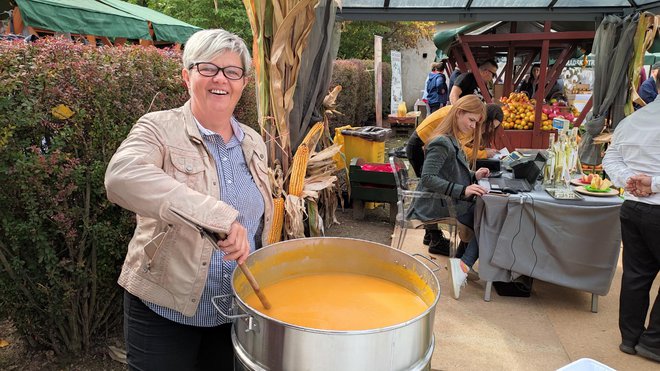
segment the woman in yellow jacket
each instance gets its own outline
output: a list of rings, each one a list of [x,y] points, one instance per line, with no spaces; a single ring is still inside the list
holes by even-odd
[[[406,155],[417,177],[421,177],[421,171],[424,160],[424,145],[430,141],[432,133],[445,118],[451,109],[451,106],[446,106],[436,111],[425,119],[417,127],[409,139],[406,148]],[[494,134],[495,130],[501,123],[503,119],[503,112],[499,105],[495,104],[488,104],[486,107],[487,115],[481,140],[482,145],[477,154],[477,159],[489,158],[493,157],[498,151],[488,147],[493,145]],[[466,138],[459,138],[468,159],[472,159],[472,140],[466,140]]]

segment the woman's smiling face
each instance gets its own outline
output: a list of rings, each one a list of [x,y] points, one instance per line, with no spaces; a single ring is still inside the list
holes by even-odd
[[[246,83],[245,75],[238,79],[234,80],[227,78],[225,74],[232,76],[227,70],[218,70],[216,75],[211,77],[202,75],[204,73],[213,72],[214,67],[207,64],[202,64],[182,71],[183,78],[189,90],[191,98],[191,107],[194,115],[200,119],[205,116],[223,113],[233,114],[234,109],[240,98]],[[242,62],[239,54],[232,51],[227,51],[218,55],[210,61],[203,61],[212,64],[222,69],[229,67],[238,67],[243,69]]]

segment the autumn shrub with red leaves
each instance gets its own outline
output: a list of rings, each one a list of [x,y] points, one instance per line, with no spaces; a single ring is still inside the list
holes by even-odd
[[[88,46],[50,38],[31,44],[20,42],[0,42],[0,318],[9,317],[30,343],[51,348],[58,354],[75,353],[88,349],[106,331],[119,329],[122,316],[122,293],[116,282],[127,246],[134,229],[134,215],[107,201],[103,183],[105,169],[110,158],[137,119],[147,112],[181,106],[188,98],[181,77],[180,54],[174,51],[134,46],[112,48]]]

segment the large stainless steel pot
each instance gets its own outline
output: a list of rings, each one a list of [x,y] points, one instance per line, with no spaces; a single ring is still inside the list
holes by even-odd
[[[246,370],[312,370],[316,371],[379,370],[429,370],[434,345],[433,326],[436,305],[439,297],[439,283],[432,271],[425,265],[406,253],[381,244],[356,239],[340,238],[307,238],[287,241],[268,246],[251,254],[246,263],[262,287],[285,278],[300,275],[328,272],[358,273],[386,279],[405,287],[419,295],[429,306],[424,313],[406,322],[383,328],[358,331],[334,331],[313,329],[294,325],[271,318],[245,303],[244,298],[253,291],[244,275],[238,269],[234,272],[232,280],[235,315],[226,315],[234,320],[232,339],[237,358]],[[228,300],[219,296],[213,300]]]

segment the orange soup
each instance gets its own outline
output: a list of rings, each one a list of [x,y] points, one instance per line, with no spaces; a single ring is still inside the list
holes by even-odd
[[[304,276],[288,279],[261,288],[271,304],[271,310],[264,309],[256,295],[252,292],[244,299],[247,304],[272,318],[291,324],[311,328],[328,330],[351,331],[372,329],[390,326],[410,320],[423,313],[429,307],[420,297],[402,286],[386,280],[359,274],[327,273]]]

